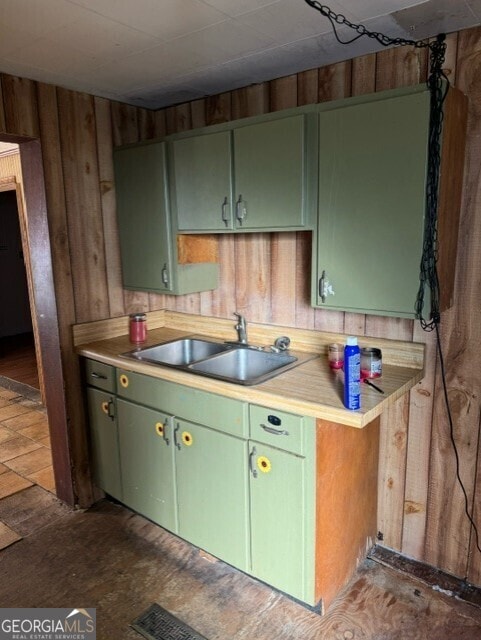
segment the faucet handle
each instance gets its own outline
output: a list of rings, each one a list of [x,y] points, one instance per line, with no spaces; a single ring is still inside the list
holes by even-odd
[[[247,345],[247,326],[245,318],[240,314],[238,312],[234,312],[234,315],[237,317],[238,321],[235,327],[238,334],[238,343],[245,345]]]
[[[288,349],[290,345],[290,338],[287,336],[281,336],[275,340],[274,347],[280,350],[280,351],[284,351]]]
[[[237,312],[233,312],[233,315],[235,315],[240,323],[245,323],[245,319],[241,314]]]

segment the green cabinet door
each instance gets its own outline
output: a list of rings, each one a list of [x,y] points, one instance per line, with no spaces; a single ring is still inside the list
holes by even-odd
[[[189,422],[175,419],[176,440],[178,447],[176,454],[176,475],[179,518],[179,535],[196,545],[228,563],[245,571],[248,567],[248,545],[249,535],[247,457],[247,441]]]
[[[165,414],[119,399],[117,402],[123,490],[123,500],[126,505],[157,523],[173,532],[177,532],[177,517],[174,468],[174,453],[172,424],[172,418]]]
[[[137,290],[170,291],[172,286],[171,232],[167,206],[165,143],[154,143],[136,146],[124,147],[114,150],[114,162],[117,209],[121,254],[123,283],[125,288]]]
[[[319,198],[317,248],[313,259],[313,305],[325,308],[412,318],[419,281],[419,271],[423,242],[429,110],[429,93],[425,91],[406,95],[373,99],[351,105],[342,105],[320,111],[319,119]]]
[[[306,487],[306,459],[258,442],[250,441],[250,463],[251,533],[252,574],[271,585],[303,601],[313,604],[314,546],[312,533],[313,525],[307,515],[313,510],[308,498],[314,488]]]
[[[193,230],[205,231],[214,230],[228,230],[233,228],[231,185],[231,131],[222,131],[215,133],[195,136],[174,140],[171,144],[169,160],[172,168],[172,177],[171,188],[173,209],[176,214],[178,231]]]
[[[193,134],[181,134],[169,140],[169,162],[172,205],[178,232],[284,231],[302,228],[311,223],[315,209],[317,176],[317,153],[316,142],[317,120],[315,113],[297,113],[294,115],[252,119],[216,126],[213,132],[210,127]]]
[[[90,433],[90,445],[91,467],[95,484],[106,492],[117,499],[122,500],[122,492],[119,453],[118,430],[116,416],[116,409],[115,396],[104,391],[87,387],[87,398]]]
[[[306,186],[307,177],[306,156],[305,115],[297,115],[240,127],[233,130],[234,142],[234,215],[237,228],[246,230],[302,227],[306,222]]]

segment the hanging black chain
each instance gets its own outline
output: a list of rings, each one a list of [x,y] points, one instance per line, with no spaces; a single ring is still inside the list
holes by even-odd
[[[427,84],[430,92],[430,113],[426,191],[425,222],[423,248],[420,267],[420,283],[416,300],[415,309],[416,317],[425,331],[432,331],[440,322],[440,287],[437,269],[437,228],[439,187],[441,156],[441,139],[443,120],[443,104],[449,88],[449,83],[443,71],[442,66],[444,62],[446,48],[445,37],[442,33],[430,45],[430,72]],[[425,291],[427,287],[430,292],[430,320],[425,319],[423,314]]]
[[[416,316],[425,331],[431,331],[440,323],[440,288],[437,270],[437,230],[438,200],[441,154],[441,138],[443,118],[443,104],[449,87],[449,83],[443,69],[446,48],[445,35],[440,33],[434,41],[392,38],[379,32],[370,31],[362,25],[353,23],[341,14],[337,14],[328,7],[314,0],[304,0],[307,4],[318,11],[330,21],[335,37],[340,44],[348,45],[364,36],[375,40],[383,46],[411,46],[415,48],[427,48],[430,52],[430,65],[427,85],[430,92],[430,115],[428,145],[428,160],[425,199],[425,222],[423,246],[420,268],[420,283],[414,307]],[[338,31],[339,26],[346,26],[358,34],[353,38],[344,42],[340,37]],[[428,320],[423,317],[426,287],[430,291],[430,316]]]

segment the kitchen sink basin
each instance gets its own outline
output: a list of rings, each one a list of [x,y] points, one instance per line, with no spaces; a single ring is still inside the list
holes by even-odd
[[[126,354],[137,359],[154,363],[171,365],[176,366],[182,366],[205,359],[212,355],[231,349],[230,345],[203,340],[190,338],[185,338],[162,344],[137,350]]]
[[[223,343],[192,337],[187,337],[149,347],[137,349],[121,355],[126,357],[145,362],[175,368],[180,370],[243,385],[254,385],[269,379],[316,356],[312,354],[299,354],[299,358],[288,351],[279,352],[265,351],[259,347],[252,347],[235,343]]]
[[[242,384],[256,384],[284,370],[298,360],[295,356],[284,353],[276,353],[246,348],[235,348],[230,351],[193,364],[188,369],[213,377]]]

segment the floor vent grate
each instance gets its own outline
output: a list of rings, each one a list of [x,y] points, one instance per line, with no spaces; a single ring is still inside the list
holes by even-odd
[[[154,603],[140,616],[131,624],[132,628],[149,640],[207,640],[205,637],[197,633],[189,626],[158,605]]]

